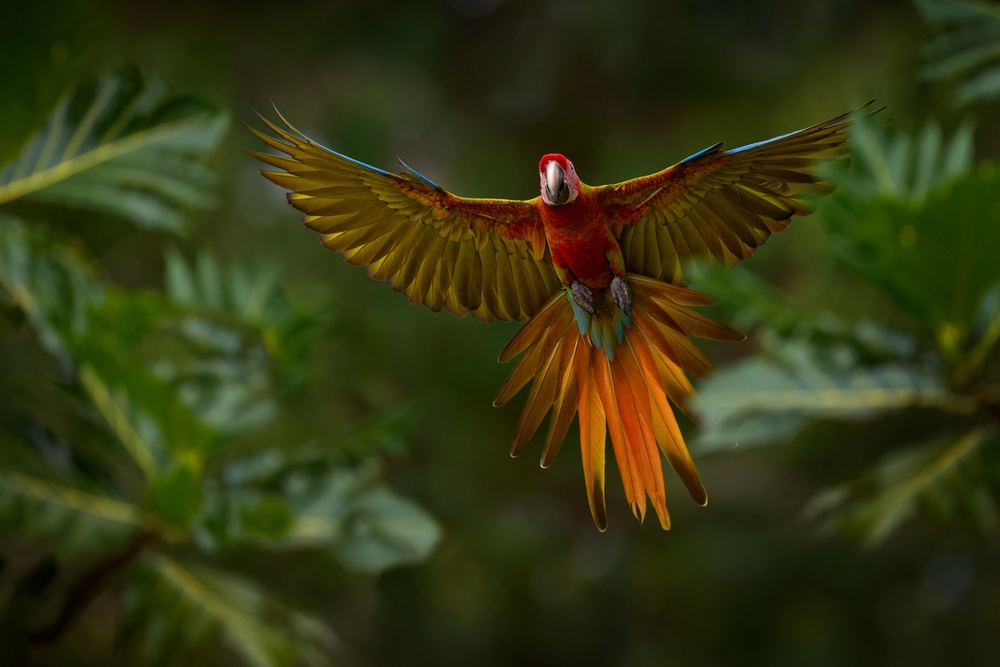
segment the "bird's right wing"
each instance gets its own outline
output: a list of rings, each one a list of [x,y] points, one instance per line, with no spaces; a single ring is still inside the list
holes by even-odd
[[[533,201],[462,198],[449,193],[400,162],[405,172],[393,175],[322,147],[285,122],[288,132],[261,117],[280,140],[250,128],[260,140],[289,157],[249,151],[251,155],[282,171],[261,171],[266,178],[289,191],[288,202],[303,213],[304,224],[321,234],[322,245],[341,254],[351,264],[366,267],[370,277],[391,282],[394,290],[405,293],[412,303],[423,303],[434,311],[445,309],[461,317],[468,313],[481,320],[527,320],[562,286],[553,269],[539,215]]]
[[[775,232],[786,228],[793,216],[807,215],[814,210],[813,198],[833,191],[833,184],[825,180],[824,166],[847,155],[848,131],[852,120],[873,114],[868,105],[790,134],[725,152],[720,142],[660,172],[596,189],[601,202],[616,215],[626,270],[675,284],[685,284],[681,265],[692,259],[703,259],[730,267],[747,258]]]

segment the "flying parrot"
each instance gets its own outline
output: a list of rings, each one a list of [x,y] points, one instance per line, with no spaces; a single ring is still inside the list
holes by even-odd
[[[260,116],[277,138],[250,128],[257,138],[288,157],[253,151],[249,153],[279,171],[261,170],[262,176],[286,190],[289,203],[303,213],[304,224],[319,233],[322,244],[408,297],[411,303],[489,322],[518,320],[526,323],[498,357],[501,363],[520,357],[493,402],[501,407],[531,381],[531,387],[509,450],[517,457],[551,410],[541,463],[544,468],[552,463],[574,419],[578,418],[585,483],[590,510],[599,531],[607,528],[605,501],[605,448],[608,434],[630,507],[640,521],[645,518],[648,497],[664,530],[670,528],[660,452],[700,506],[708,498],[672,410],[683,410],[694,390],[686,374],[702,377],[714,368],[690,338],[741,341],[745,336],[690,309],[715,304],[717,299],[687,288],[683,269],[690,260],[700,259],[730,267],[750,257],[773,233],[785,229],[793,217],[812,213],[814,197],[833,191],[822,166],[846,156],[849,124],[867,111],[870,104],[793,133],[728,151],[719,142],[657,173],[597,188],[582,182],[572,162],[559,153],[546,154],[538,165],[540,195],[528,201],[456,197],[399,160],[400,174],[387,172],[333,151],[304,136],[278,113],[287,130]]]

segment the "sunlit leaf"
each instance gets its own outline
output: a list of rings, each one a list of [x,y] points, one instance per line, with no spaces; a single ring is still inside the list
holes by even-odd
[[[972,411],[976,407],[972,399],[952,394],[935,375],[917,367],[889,362],[867,367],[859,365],[849,353],[838,355],[821,354],[806,343],[788,341],[768,351],[722,369],[703,384],[693,404],[695,412],[700,416],[702,429],[696,443],[702,451],[726,447],[763,444],[787,440],[809,423],[826,419],[865,419],[890,411],[914,407],[933,408],[962,413]]]

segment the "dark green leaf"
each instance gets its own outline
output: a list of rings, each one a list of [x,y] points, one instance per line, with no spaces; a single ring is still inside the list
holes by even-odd
[[[1000,470],[997,453],[998,442],[992,430],[977,428],[960,437],[894,451],[869,473],[851,484],[836,487],[819,494],[805,510],[807,518],[821,520],[827,529],[838,529],[855,535],[869,545],[878,544],[923,505],[943,517],[950,518],[959,513],[979,523],[979,528],[990,528],[995,521],[996,492],[1000,489]]]
[[[40,0],[29,2],[8,2],[0,10],[0,128],[0,168],[14,158],[35,131],[43,125],[52,110],[89,64],[103,31],[92,4],[81,0]]]
[[[184,458],[151,480],[148,498],[149,509],[167,525],[176,528],[186,527],[194,517],[201,505],[201,464],[196,457],[190,456]]]

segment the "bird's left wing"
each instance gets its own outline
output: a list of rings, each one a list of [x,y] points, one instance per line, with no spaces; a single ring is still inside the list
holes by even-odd
[[[342,254],[349,263],[365,267],[373,278],[390,281],[394,289],[407,295],[412,303],[422,303],[435,311],[446,309],[459,316],[470,314],[483,321],[502,320],[525,321],[561,287],[551,263],[540,218],[533,201],[463,198],[451,194],[400,162],[402,174],[388,173],[325,148],[299,132],[282,118],[289,132],[260,117],[280,140],[249,128],[260,140],[289,157],[249,151],[251,155],[282,171],[261,171],[262,175],[289,191],[288,202],[303,213],[304,224],[320,233],[323,246]]]
[[[627,270],[675,284],[685,283],[681,265],[692,259],[704,259],[731,267],[750,256],[772,233],[786,228],[792,217],[813,212],[813,197],[831,192],[834,186],[823,179],[823,166],[846,155],[847,130],[854,118],[878,112],[868,111],[870,104],[793,133],[725,152],[721,142],[655,174],[596,189],[601,202],[613,213]]]

